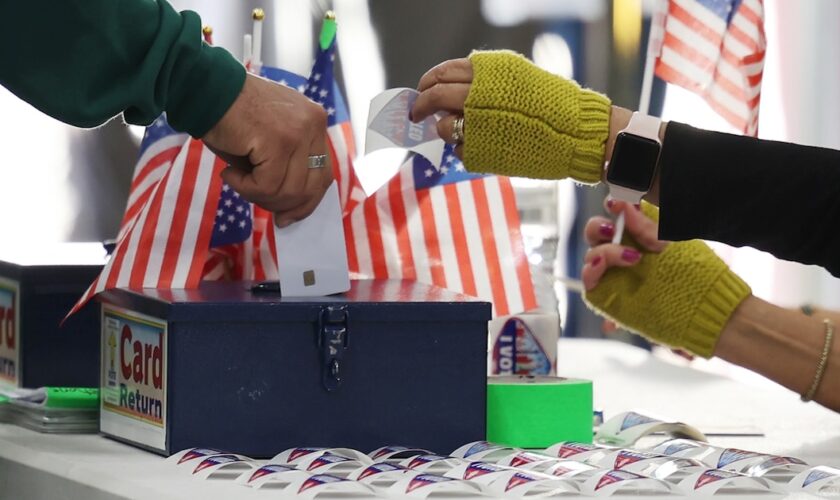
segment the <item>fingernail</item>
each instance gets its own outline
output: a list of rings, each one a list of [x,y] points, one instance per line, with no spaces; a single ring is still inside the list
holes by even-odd
[[[591,261],[590,265],[593,267],[597,266],[602,261],[602,257],[601,256],[597,256]]]
[[[609,223],[602,223],[599,227],[599,231],[602,236],[606,237],[611,238],[614,234],[615,229],[613,224]]]
[[[641,257],[641,253],[634,249],[630,248],[626,248],[622,251],[621,258],[627,262],[634,262],[638,261]]]
[[[613,208],[614,204],[615,204],[614,200],[610,199],[608,199],[607,202],[607,207],[609,208]]]

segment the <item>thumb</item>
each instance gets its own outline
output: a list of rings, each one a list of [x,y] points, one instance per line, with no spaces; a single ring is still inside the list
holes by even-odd
[[[630,204],[626,204],[623,210],[625,218],[625,227],[630,236],[645,249],[652,252],[659,253],[663,251],[668,243],[658,239],[658,222],[650,218],[641,210]]]

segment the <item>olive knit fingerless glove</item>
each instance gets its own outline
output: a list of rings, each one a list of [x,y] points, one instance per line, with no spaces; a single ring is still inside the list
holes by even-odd
[[[752,293],[749,286],[730,270],[704,242],[698,240],[670,243],[662,253],[649,253],[625,233],[622,245],[635,247],[644,253],[641,261],[634,266],[610,268],[601,279],[597,287],[585,293],[585,302],[595,311],[612,319],[623,327],[640,334],[656,342],[683,349],[707,358],[712,356],[720,333],[737,306]],[[644,203],[645,214],[658,221],[658,210]]]
[[[570,177],[582,183],[599,183],[604,162],[605,143],[609,134],[610,100],[605,96],[591,90],[581,88],[577,83],[542,70],[520,55],[507,51],[475,51],[470,56],[474,77],[464,108],[464,164],[469,171],[545,179],[559,179]]]

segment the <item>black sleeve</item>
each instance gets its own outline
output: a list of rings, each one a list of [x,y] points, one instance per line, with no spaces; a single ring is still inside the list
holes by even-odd
[[[748,246],[771,253],[778,258],[822,266],[836,276],[840,276],[840,151],[758,139],[697,129],[671,121],[667,128],[660,160],[660,239],[673,241],[703,239],[722,242],[734,246]]]

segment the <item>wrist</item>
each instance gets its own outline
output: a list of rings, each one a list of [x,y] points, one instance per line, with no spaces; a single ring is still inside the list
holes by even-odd
[[[606,143],[605,150],[604,163],[608,162],[611,157],[615,143],[616,137],[619,132],[627,127],[632,116],[632,111],[618,106],[612,105],[609,120],[609,134]],[[605,180],[606,172],[604,170],[602,180]]]
[[[623,130],[627,128],[634,112],[623,107],[612,105],[609,120],[609,134],[605,146],[605,150],[604,163],[606,164],[612,156],[617,135]],[[644,199],[654,205],[659,206],[659,179],[661,168],[656,168],[652,183]],[[665,133],[667,128],[667,121],[662,121],[659,127],[658,135],[660,142],[664,146]],[[601,174],[601,181],[606,183],[607,168],[603,168]]]

